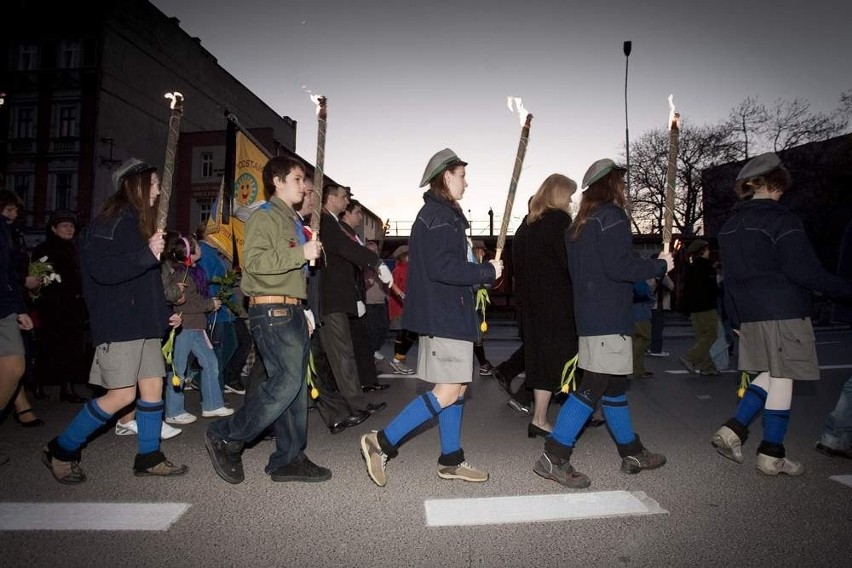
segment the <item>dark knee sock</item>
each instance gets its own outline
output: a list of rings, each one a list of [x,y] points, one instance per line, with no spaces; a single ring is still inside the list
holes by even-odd
[[[455,403],[443,409],[438,416],[440,434],[441,452],[444,455],[450,454],[456,452],[461,449],[460,439],[464,400],[464,397],[459,397]]]
[[[631,417],[626,395],[622,394],[614,397],[604,396],[601,399],[603,412],[606,419],[607,426],[615,442],[620,445],[624,445],[633,441],[636,437],[635,433],[633,429]]]
[[[87,439],[113,417],[98,405],[97,398],[86,403],[72,421],[58,437],[57,442],[62,449],[71,452],[75,452],[84,445]]]
[[[772,410],[766,409],[763,415],[763,440],[771,444],[782,445],[785,437],[789,422],[790,414],[790,410]]]
[[[594,403],[578,394],[572,393],[560,411],[553,431],[551,435],[557,442],[564,446],[573,448],[576,442],[577,436],[584,426],[594,409]]]
[[[139,454],[147,454],[158,451],[160,446],[160,437],[162,425],[163,405],[163,401],[155,402],[150,402],[139,399],[136,405],[136,417],[138,428],[138,434],[137,438]]]
[[[747,427],[751,424],[761,409],[763,409],[766,401],[767,393],[764,389],[752,383],[748,386],[742,399],[738,404],[736,413],[734,418],[741,424]]]

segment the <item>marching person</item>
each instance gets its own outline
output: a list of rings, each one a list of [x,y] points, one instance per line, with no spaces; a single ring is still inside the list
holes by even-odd
[[[184,474],[188,469],[186,465],[177,466],[167,460],[159,448],[163,408],[163,378],[166,374],[165,363],[161,349],[161,339],[168,327],[180,326],[180,316],[171,315],[165,298],[159,259],[164,247],[163,234],[156,230],[155,223],[157,197],[160,193],[160,182],[155,167],[131,157],[112,174],[116,193],[107,199],[97,217],[83,233],[80,249],[83,291],[89,313],[93,343],[96,349],[89,379],[90,383],[107,389],[106,394],[87,403],[60,435],[50,441],[43,449],[43,461],[59,483],[78,484],[86,481],[86,475],[79,465],[82,448],[90,437],[112,419],[117,412],[136,401],[136,420],[138,427],[138,449],[133,468],[135,476],[175,476]]]
[[[695,336],[694,343],[684,357],[680,358],[681,363],[690,373],[704,375],[718,375],[719,373],[710,354],[710,349],[717,337],[719,320],[716,305],[718,290],[716,270],[710,260],[710,250],[709,243],[702,239],[695,239],[689,246],[687,250],[689,261],[686,271],[684,292],[686,297],[686,303]]]
[[[823,269],[816,256],[798,217],[778,202],[791,184],[790,175],[776,154],[769,152],[753,158],[740,171],[736,179],[735,190],[740,200],[733,208],[733,215],[723,226],[718,236],[725,268],[726,304],[732,323],[739,328],[739,370],[758,374],[748,387],[733,416],[713,436],[711,442],[722,456],[743,464],[742,445],[748,437],[748,427],[763,409],[763,438],[757,449],[756,469],[766,475],[800,475],[805,472],[802,464],[787,458],[784,443],[789,421],[794,380],[819,380],[820,376],[813,331],[810,317],[812,292],[820,292],[833,297],[852,297],[852,283]]]
[[[565,236],[569,269],[574,291],[574,310],[579,338],[578,367],[585,372],[579,389],[571,394],[559,413],[553,433],[545,439],[544,451],[532,468],[536,474],[571,488],[584,488],[590,485],[590,478],[572,468],[570,459],[579,434],[600,399],[607,425],[622,459],[621,471],[630,474],[660,467],[667,462],[664,456],[647,450],[633,429],[626,393],[627,377],[632,371],[631,335],[633,324],[631,311],[633,282],[661,276],[674,267],[671,255],[665,254],[656,259],[642,259],[633,252],[628,218],[625,212],[624,177],[626,170],[607,158],[593,163],[584,175],[582,200],[578,214]]]
[[[263,168],[263,185],[267,202],[251,215],[246,227],[241,288],[249,298],[249,312],[251,332],[265,368],[267,379],[247,393],[243,406],[233,415],[210,424],[206,432],[205,443],[216,473],[229,483],[237,484],[245,480],[241,454],[244,446],[258,437],[273,425],[276,447],[264,471],[276,482],[322,482],[331,478],[331,471],[312,462],[304,453],[307,443],[307,410],[306,375],[310,334],[314,330],[313,315],[305,307],[307,262],[321,256],[320,240],[306,240],[301,220],[293,208],[304,199],[305,192],[304,169],[298,161],[280,156],[270,159]]]
[[[474,307],[473,287],[494,282],[502,274],[502,262],[494,260],[480,264],[474,257],[471,244],[466,235],[469,225],[458,203],[467,188],[464,163],[451,149],[444,149],[432,156],[427,165],[420,186],[429,184],[430,188],[423,196],[425,203],[418,213],[409,241],[411,262],[408,277],[402,327],[420,334],[417,377],[436,386],[431,390],[413,400],[382,430],[361,436],[360,446],[370,478],[381,488],[387,484],[386,461],[396,456],[398,447],[404,438],[424,423],[437,416],[440,432],[441,455],[438,460],[438,476],[443,479],[458,479],[475,482],[486,482],[488,474],[467,464],[461,445],[461,426],[465,392],[474,375],[473,344],[478,338],[478,321]]]

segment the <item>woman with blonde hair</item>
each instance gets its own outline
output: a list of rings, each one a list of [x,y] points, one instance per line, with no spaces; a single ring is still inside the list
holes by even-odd
[[[574,317],[573,294],[565,242],[565,234],[572,221],[570,213],[571,198],[577,188],[576,182],[558,172],[547,177],[530,201],[529,212],[516,235],[513,246],[516,299],[524,336],[524,356],[526,368],[526,387],[533,390],[535,405],[532,420],[528,427],[528,437],[547,436],[552,430],[547,414],[552,394],[559,389],[561,374],[566,362],[577,354],[577,337]]]

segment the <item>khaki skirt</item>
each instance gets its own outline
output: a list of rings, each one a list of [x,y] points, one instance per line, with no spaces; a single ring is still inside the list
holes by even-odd
[[[578,367],[592,372],[614,375],[630,375],[633,371],[632,337],[628,335],[612,334],[614,335],[587,336],[578,338]]]
[[[768,372],[772,377],[799,380],[816,380],[820,378],[814,334],[810,318],[793,319],[743,323],[740,328],[738,369],[750,372]]]
[[[435,384],[455,384],[472,382],[474,374],[474,365],[473,342],[421,335],[418,344],[418,358],[416,376],[422,380]]]
[[[19,356],[23,357],[25,354],[25,350],[17,318],[18,314],[13,313],[0,320],[0,357],[15,356]]]
[[[142,339],[123,342],[105,343],[97,346],[89,378],[89,384],[101,386],[107,389],[114,389],[132,386],[137,384],[138,379],[161,377],[165,376],[165,361],[161,350],[162,342],[158,339]]]

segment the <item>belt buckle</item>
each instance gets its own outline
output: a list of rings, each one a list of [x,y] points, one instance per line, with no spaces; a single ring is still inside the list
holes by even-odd
[[[269,309],[268,312],[269,317],[286,317],[290,315],[291,308],[287,307],[282,308],[277,308]]]

